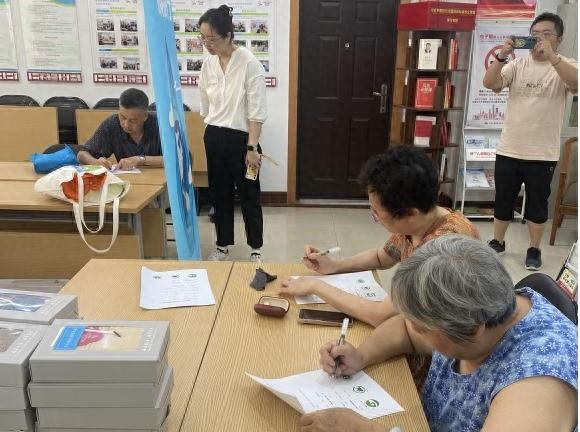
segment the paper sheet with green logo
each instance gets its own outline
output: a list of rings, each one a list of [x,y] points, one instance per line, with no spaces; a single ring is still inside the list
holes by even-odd
[[[305,277],[318,279],[347,293],[358,296],[364,299],[374,301],[382,301],[387,294],[374,278],[371,271],[364,271],[362,272],[346,273],[321,276],[303,276]],[[307,296],[297,296],[295,299],[297,304],[308,304],[327,303],[322,299],[314,294]],[[299,276],[291,276],[296,279]]]
[[[245,373],[251,378],[266,388],[302,414],[329,408],[348,408],[369,419],[373,419],[402,411],[404,410],[394,399],[369,376],[362,371],[350,377],[332,378],[322,370],[318,370],[278,379],[264,379]]]

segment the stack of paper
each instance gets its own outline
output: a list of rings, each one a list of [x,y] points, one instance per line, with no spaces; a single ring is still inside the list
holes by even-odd
[[[318,279],[341,290],[350,294],[355,295],[367,300],[376,301],[382,301],[386,295],[385,291],[376,281],[373,276],[371,271],[339,274],[324,276],[304,276]],[[297,304],[308,304],[325,303],[325,301],[319,297],[314,295],[306,296],[296,297]],[[299,276],[293,276],[294,279]]]
[[[265,379],[245,374],[266,388],[302,414],[330,408],[348,408],[369,419],[376,418],[403,411],[402,407],[383,389],[370,377],[362,371],[350,377],[332,378],[322,370],[318,370],[279,379]]]
[[[57,318],[78,318],[77,305],[77,297],[73,295],[68,295],[12,289],[0,289],[0,321],[20,322],[43,325],[47,325],[53,322]]]
[[[470,188],[491,188],[487,178],[484,169],[467,169],[465,174],[466,176],[466,186]]]
[[[20,323],[0,322],[0,430],[6,431],[11,430],[34,431],[35,413],[33,408],[31,408],[27,392],[27,386],[30,380],[29,367],[29,359],[37,345],[41,340],[46,327]]]
[[[173,370],[167,363],[167,349],[169,338],[169,323],[157,321],[101,321],[57,320],[47,330],[45,336],[30,359],[30,367],[32,378],[29,388],[31,406],[37,408],[37,431],[49,431],[79,429],[93,429],[101,431],[125,429],[149,431],[161,431],[167,414],[173,383]]]

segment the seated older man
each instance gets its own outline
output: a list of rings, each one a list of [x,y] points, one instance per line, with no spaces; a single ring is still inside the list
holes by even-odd
[[[418,352],[432,355],[433,359],[422,398],[429,425],[433,432],[454,431],[468,432],[521,431],[572,431],[577,422],[577,327],[542,296],[528,288],[515,291],[510,276],[492,250],[480,242],[452,234],[428,242],[401,264],[392,281],[392,300],[401,313],[385,322],[357,349],[348,344],[338,346],[335,340],[321,347],[321,365],[329,374],[338,360],[338,374],[351,375],[366,367],[405,353]],[[301,422],[303,432],[342,431],[385,431],[381,426],[364,419],[346,408],[321,411],[303,416]]]

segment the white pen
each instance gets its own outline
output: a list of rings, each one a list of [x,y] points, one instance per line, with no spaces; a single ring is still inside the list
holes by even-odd
[[[349,318],[344,318],[342,323],[341,334],[338,342],[338,346],[340,346],[344,344],[349,323]],[[335,377],[336,375],[337,368],[340,362],[340,356],[339,356],[335,358],[335,365],[333,369],[332,377]]]
[[[318,256],[322,256],[326,255],[340,252],[341,248],[337,246],[338,247],[333,247],[326,250],[322,252],[316,253],[314,254]],[[305,259],[309,259],[309,257],[305,255],[303,258]]]

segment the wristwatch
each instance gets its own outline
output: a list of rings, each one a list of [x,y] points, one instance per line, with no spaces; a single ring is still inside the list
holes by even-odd
[[[492,52],[493,57],[498,61],[502,63],[505,63],[507,61],[507,57],[503,59],[502,59],[494,52]]]
[[[145,155],[140,155],[138,156],[139,160],[139,161],[141,165],[145,165],[146,159]]]
[[[247,145],[247,151],[257,151],[257,146],[251,145]]]

